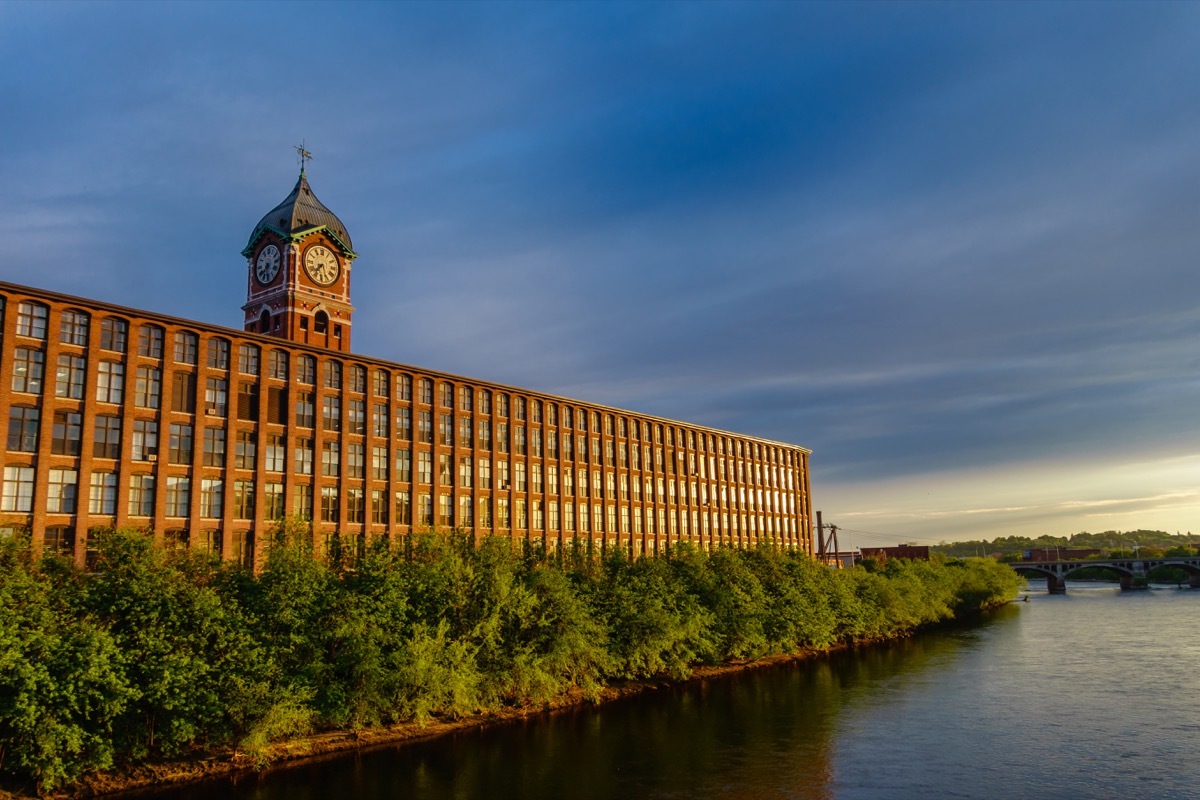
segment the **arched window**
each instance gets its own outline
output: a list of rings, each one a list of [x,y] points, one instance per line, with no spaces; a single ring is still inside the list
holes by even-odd
[[[268,333],[271,329],[271,317],[270,313],[267,309],[263,309],[259,318],[258,330],[262,333]]]
[[[318,311],[314,316],[314,333],[324,335],[328,332],[328,315],[323,311]]]
[[[75,345],[87,345],[87,340],[89,318],[88,314],[79,310],[69,309],[62,312],[60,323],[60,342]]]

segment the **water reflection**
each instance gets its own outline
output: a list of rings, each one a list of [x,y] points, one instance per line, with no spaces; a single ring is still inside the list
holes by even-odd
[[[1010,607],[993,616],[987,625],[954,628],[882,646],[856,650],[801,664],[787,665],[660,690],[593,709],[582,709],[485,730],[465,732],[432,742],[370,751],[240,779],[233,787],[225,782],[164,793],[175,800],[314,800],[334,797],[349,800],[404,797],[429,798],[618,798],[792,798],[822,800],[836,796],[835,745],[845,714],[873,708],[895,687],[910,683],[917,674],[947,670],[986,628],[1016,617],[1020,611]]]

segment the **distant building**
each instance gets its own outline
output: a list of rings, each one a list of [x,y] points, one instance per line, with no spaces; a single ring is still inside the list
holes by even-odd
[[[98,526],[143,525],[170,544],[217,552],[227,559],[253,563],[265,531],[286,514],[310,518],[319,541],[337,531],[356,538],[401,537],[419,529],[446,528],[540,542],[551,548],[576,542],[594,550],[621,548],[633,555],[654,553],[683,540],[702,546],[750,546],[763,541],[812,552],[809,449],[352,354],[350,273],[355,254],[345,225],[315,197],[303,171],[289,196],[259,221],[242,253],[247,261],[244,332],[11,284],[0,284],[0,414],[9,418],[0,507],[0,525],[28,527],[36,546],[73,554],[83,563],[89,530]]]
[[[885,560],[891,558],[897,558],[915,560],[930,560],[930,547],[925,545],[901,544],[894,547],[860,548],[863,559]]]

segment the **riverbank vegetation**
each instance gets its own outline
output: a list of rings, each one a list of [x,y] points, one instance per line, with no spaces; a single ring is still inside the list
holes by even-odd
[[[286,522],[279,530],[258,575],[189,551],[162,551],[143,532],[118,530],[95,533],[95,568],[86,572],[53,555],[36,561],[20,539],[0,545],[0,776],[44,790],[71,783],[85,773],[160,758],[198,758],[233,747],[250,763],[263,759],[269,742],[325,729],[360,729],[402,721],[469,715],[518,705],[539,706],[570,693],[595,698],[606,684],[628,680],[687,677],[693,667],[904,635],[916,628],[1002,603],[1015,596],[1021,579],[992,559],[922,562],[894,560],[848,570],[832,570],[799,553],[770,549],[701,551],[681,544],[660,558],[514,551],[508,541],[439,534],[417,537],[403,547],[340,548],[336,539],[326,554],[313,554],[308,527]]]

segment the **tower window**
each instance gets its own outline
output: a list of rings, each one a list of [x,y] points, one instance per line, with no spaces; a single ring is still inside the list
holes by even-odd
[[[326,334],[328,330],[328,317],[326,313],[322,311],[317,313],[314,317],[314,332],[317,334]]]

